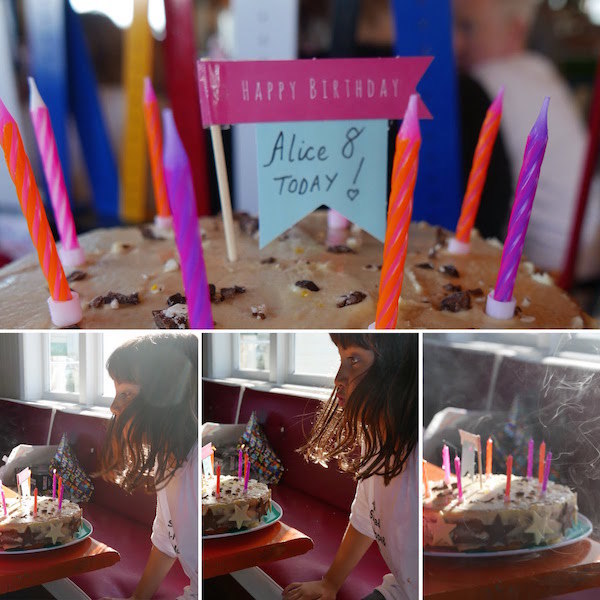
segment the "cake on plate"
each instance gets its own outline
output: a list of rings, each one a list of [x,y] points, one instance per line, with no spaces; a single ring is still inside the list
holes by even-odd
[[[207,477],[203,475],[202,480],[202,535],[213,535],[257,526],[270,509],[271,505],[271,491],[265,484],[252,479],[248,481],[247,489],[245,492],[243,479],[236,476],[220,476],[220,497],[216,493],[216,477]]]
[[[257,219],[238,214],[235,227],[239,261],[228,262],[221,217],[202,217],[200,224],[215,327],[236,329],[283,328],[364,329],[375,320],[384,244],[360,229],[328,230],[326,210],[313,212],[264,248],[259,250]],[[502,251],[499,241],[484,241],[474,231],[469,255],[453,255],[446,250],[449,233],[420,222],[411,225],[397,328],[579,328],[595,324],[546,274],[538,273],[532,264],[522,261],[515,286],[516,310],[513,318],[502,322],[485,315],[485,298],[495,284]],[[81,268],[65,270],[73,290],[78,291],[84,312],[80,328],[185,328],[189,324],[178,256],[172,233],[147,226],[95,230],[78,237],[88,261]],[[48,288],[34,253],[0,269],[0,321],[5,328],[52,328],[46,304]]]
[[[449,551],[493,551],[510,550],[555,544],[563,540],[568,530],[577,524],[578,512],[576,493],[566,486],[548,481],[546,493],[541,495],[537,478],[512,476],[511,483],[510,501],[505,502],[506,474],[495,474],[483,479],[482,488],[478,477],[466,477],[462,478],[463,502],[458,502],[457,485],[454,477],[448,486],[443,481],[430,483],[430,496],[423,499],[423,534],[424,546],[429,549]]]
[[[61,510],[58,509],[58,500],[50,497],[40,496],[37,501],[37,515],[34,517],[34,497],[19,497],[6,497],[7,516],[0,505],[0,550],[40,548],[51,544],[64,543],[73,540],[82,523],[82,510],[78,505],[68,500],[63,500]]]

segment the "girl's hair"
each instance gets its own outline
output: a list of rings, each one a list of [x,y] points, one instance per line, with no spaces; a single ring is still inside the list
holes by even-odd
[[[198,338],[192,334],[158,334],[140,337],[126,342],[115,350],[108,359],[106,367],[110,375],[115,381],[133,383],[139,386],[139,392],[126,407],[119,416],[114,416],[110,422],[100,457],[100,475],[110,481],[114,481],[129,493],[143,484],[148,492],[165,486],[184,462],[190,450],[197,441],[198,415]]]
[[[375,333],[329,334],[333,342],[343,349],[354,346],[374,351],[374,362],[360,380],[342,408],[338,405],[336,388],[329,399],[317,413],[315,424],[307,442],[300,450],[307,459],[324,463],[330,459],[338,459],[342,470],[352,472],[359,481],[375,475],[382,475],[386,486],[393,477],[401,473],[409,456],[416,445],[418,433],[417,420],[417,378],[418,334]]]

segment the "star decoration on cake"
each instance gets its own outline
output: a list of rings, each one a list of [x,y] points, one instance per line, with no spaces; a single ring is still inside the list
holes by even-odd
[[[485,529],[489,536],[488,544],[491,546],[500,545],[506,545],[506,537],[508,533],[514,529],[514,525],[505,525],[502,520],[499,514],[497,514],[492,524],[485,527]]]
[[[63,536],[63,527],[64,523],[60,522],[49,522],[49,529],[47,533],[46,532],[46,537],[51,538],[54,545],[59,538]]]
[[[455,543],[450,536],[450,533],[456,529],[456,524],[448,523],[440,518],[434,527],[431,527],[432,538],[431,545],[436,546],[451,546]]]
[[[228,520],[236,523],[237,530],[242,527],[244,521],[248,521],[252,518],[248,515],[249,503],[235,503],[234,506],[234,512],[232,516]]]
[[[560,524],[555,519],[550,519],[548,514],[540,515],[534,510],[531,511],[533,520],[529,527],[524,532],[533,534],[536,546],[546,539],[546,534],[556,534],[560,529]]]

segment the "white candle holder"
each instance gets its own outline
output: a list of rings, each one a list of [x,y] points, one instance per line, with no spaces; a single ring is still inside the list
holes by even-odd
[[[513,318],[516,305],[516,300],[514,297],[509,301],[504,302],[495,300],[494,297],[494,291],[492,290],[488,295],[486,305],[486,314],[491,317],[500,320],[508,320]]]
[[[160,229],[164,230],[168,230],[172,229],[172,216],[168,216],[166,217],[158,215],[155,215],[154,220],[155,225]]]
[[[80,247],[69,249],[62,247],[61,246],[58,250],[59,257],[63,266],[66,267],[75,267],[80,266],[86,262],[85,254],[84,250]]]
[[[71,289],[72,298],[70,300],[62,301],[53,300],[50,296],[47,300],[51,318],[53,324],[58,327],[66,327],[74,325],[78,323],[82,320],[82,311],[79,294]]]
[[[449,239],[447,249],[448,253],[462,255],[469,254],[470,250],[470,242],[466,243],[460,241],[453,237]]]

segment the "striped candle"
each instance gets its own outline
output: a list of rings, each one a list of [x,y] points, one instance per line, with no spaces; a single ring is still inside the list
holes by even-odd
[[[52,498],[55,499],[56,497],[56,486],[57,482],[56,469],[53,469],[53,474],[52,493]]]
[[[532,209],[548,138],[547,118],[548,112],[549,98],[546,97],[539,115],[527,139],[523,162],[517,185],[515,199],[509,223],[507,236],[504,246],[501,262],[493,297],[496,302],[510,302],[513,296],[513,292],[517,271],[523,251],[525,237]]]
[[[144,80],[144,109],[145,125],[149,151],[155,200],[156,210],[158,218],[157,224],[170,224],[171,218],[171,213],[167,193],[163,163],[163,144],[158,103],[150,78],[146,77]]]
[[[539,449],[539,458],[538,479],[540,486],[543,481],[544,470],[545,460],[545,454],[546,446],[545,442],[542,442]]]
[[[245,456],[245,463],[244,484],[244,492],[248,491],[247,490],[250,476],[250,467],[247,453]]]
[[[61,259],[65,265],[74,267],[82,264],[85,260],[85,255],[78,242],[75,225],[67,192],[49,111],[40,95],[33,78],[29,76],[30,98],[30,112],[45,175],[57,227],[62,245]]]
[[[410,98],[403,122],[398,134],[392,174],[392,182],[388,210],[387,225],[375,325],[377,329],[394,329],[397,321],[398,305],[403,282],[404,266],[408,245],[408,232],[412,214],[413,197],[418,168],[418,158],[421,141],[418,117],[418,95],[413,94]]]
[[[492,474],[492,469],[493,447],[493,440],[489,437],[486,444],[486,478]]]
[[[461,476],[461,464],[460,457],[456,456],[454,461],[456,478],[457,480],[457,484],[458,502],[463,503],[462,481]]]
[[[189,326],[193,329],[213,329],[213,321],[210,304],[209,290],[199,230],[197,210],[189,162],[176,127],[172,111],[166,108],[163,112],[163,124],[165,136],[164,155],[164,163],[167,187],[173,219],[176,244],[180,254],[184,288],[187,301]]]
[[[442,464],[444,472],[444,480],[446,485],[450,485],[451,479],[451,471],[449,450],[448,446],[444,444],[442,451]]]
[[[14,183],[21,207],[27,223],[32,240],[36,248],[40,265],[47,281],[52,299],[56,301],[67,301],[73,298],[61,264],[52,234],[39,193],[29,159],[26,154],[20,133],[16,123],[0,99],[0,138],[9,172]]]
[[[506,503],[510,502],[511,480],[512,474],[513,460],[513,456],[509,455],[507,459],[507,464],[506,483],[504,501]]]
[[[527,471],[527,479],[531,478],[533,473],[533,463],[534,447],[534,443],[533,439],[530,439],[528,445]]]
[[[492,152],[499,128],[502,114],[502,105],[504,88],[502,88],[488,110],[481,129],[475,152],[467,186],[456,230],[455,239],[464,244],[469,244],[471,233],[479,208],[481,196],[485,183]]]
[[[64,486],[62,484],[62,477],[59,483],[59,490],[58,507],[58,511],[61,512],[62,508],[64,490]]]
[[[550,473],[551,468],[552,456],[552,452],[548,452],[547,456],[546,456],[544,473],[541,491],[543,495],[546,491]]]
[[[6,503],[5,495],[3,489],[2,482],[0,479],[0,493],[4,515],[5,517],[9,515],[8,514]]]
[[[422,466],[423,476],[423,480],[425,496],[425,497],[429,499],[430,493],[429,481],[426,469],[426,465],[427,461],[423,460]]]

